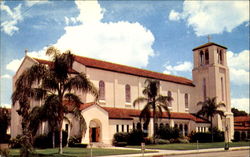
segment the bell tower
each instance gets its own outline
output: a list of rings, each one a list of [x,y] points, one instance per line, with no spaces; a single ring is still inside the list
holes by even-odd
[[[194,66],[192,71],[193,81],[195,85],[195,92],[194,99],[196,102],[203,101],[207,98],[211,98],[216,97],[217,102],[223,102],[227,107],[219,109],[225,111],[227,118],[223,120],[219,117],[215,117],[214,126],[221,130],[223,130],[230,125],[230,129],[233,134],[233,116],[231,112],[230,84],[229,73],[229,69],[227,65],[227,47],[211,42],[205,44],[197,47],[193,49],[193,54]],[[201,108],[197,107],[195,113]],[[232,133],[230,139],[232,139]]]

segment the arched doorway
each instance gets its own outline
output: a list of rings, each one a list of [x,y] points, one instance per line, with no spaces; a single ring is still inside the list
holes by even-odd
[[[90,142],[101,142],[101,122],[99,120],[95,119],[93,120],[91,120],[89,124],[89,138]]]

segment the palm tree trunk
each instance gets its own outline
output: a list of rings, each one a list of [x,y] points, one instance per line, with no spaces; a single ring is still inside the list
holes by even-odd
[[[214,141],[213,136],[213,117],[211,117],[211,133],[212,143]]]
[[[52,147],[55,148],[55,131],[53,129],[52,134]]]
[[[62,141],[62,127],[63,121],[61,120],[59,127],[59,154],[63,154]]]
[[[156,124],[155,126],[156,122],[156,112],[155,103],[153,103],[153,143],[155,143],[156,129]],[[154,99],[153,100],[154,102]]]

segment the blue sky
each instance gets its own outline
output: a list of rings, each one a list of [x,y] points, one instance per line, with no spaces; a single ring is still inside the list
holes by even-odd
[[[230,70],[232,106],[249,112],[249,1],[243,1],[150,1],[92,1],[1,1],[1,27],[0,64],[1,62],[0,85],[1,90],[0,103],[1,106],[10,106],[11,102],[10,98],[12,91],[12,77],[19,66],[24,56],[24,50],[27,48],[29,52],[28,55],[34,57],[38,57],[46,59],[44,52],[48,46],[54,45],[63,51],[69,49],[76,54],[142,68],[155,71],[186,77],[192,79],[191,71],[192,71],[193,54],[192,49],[207,42],[207,34],[212,36],[211,41],[228,47],[228,62]]]

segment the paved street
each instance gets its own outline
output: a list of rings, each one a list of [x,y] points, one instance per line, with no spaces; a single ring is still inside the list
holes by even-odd
[[[154,156],[155,157],[248,157],[250,156],[249,153],[250,155],[250,150],[240,150],[236,151],[232,151],[218,152],[216,152],[203,153],[193,154],[188,154],[174,155]]]

